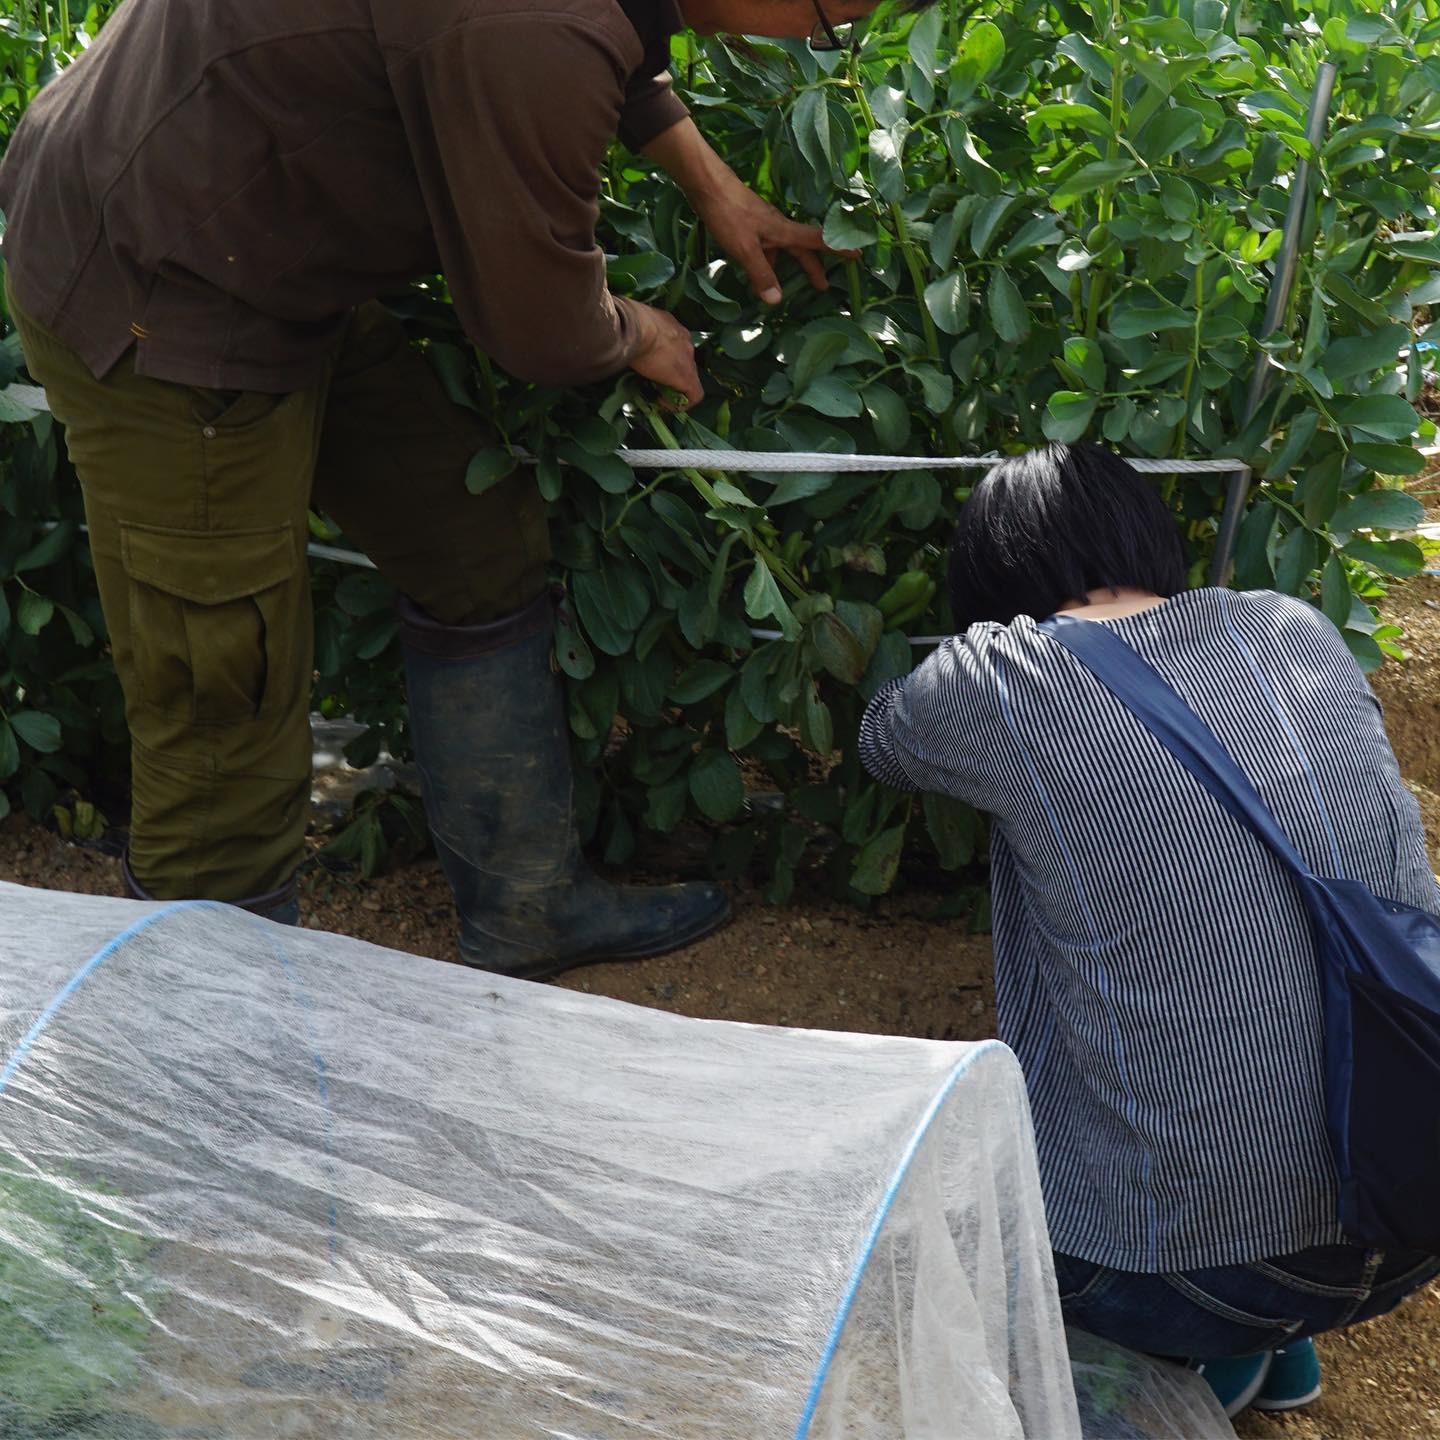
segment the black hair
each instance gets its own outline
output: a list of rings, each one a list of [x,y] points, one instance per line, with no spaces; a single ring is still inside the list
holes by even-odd
[[[1007,624],[1021,614],[1040,620],[1097,589],[1136,588],[1168,598],[1186,588],[1186,558],[1178,524],[1154,488],[1117,454],[1093,444],[1049,444],[998,464],[976,486],[961,511],[950,548],[949,591],[957,633],[980,619]]]

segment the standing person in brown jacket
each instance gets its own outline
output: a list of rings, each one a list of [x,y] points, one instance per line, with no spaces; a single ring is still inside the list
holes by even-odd
[[[715,885],[614,888],[583,865],[573,818],[565,716],[550,665],[546,514],[532,478],[521,472],[476,499],[462,483],[470,456],[493,438],[481,418],[452,404],[375,295],[441,269],[468,337],[515,376],[552,385],[594,381],[627,367],[696,401],[702,395],[689,334],[671,315],[609,294],[594,234],[603,153],[614,138],[652,157],[679,182],[700,218],[769,303],[780,299],[773,258],[787,250],[823,288],[819,231],[791,222],[747,189],[704,141],[665,76],[671,35],[683,26],[843,43],[834,30],[873,8],[864,0],[370,0],[126,0],[88,51],[32,104],[0,168],[6,291],[31,372],[45,387],[84,490],[93,557],[132,736],[134,787],[127,877],[138,896],[219,899],[293,922],[310,786],[311,607],[305,552],[308,506],[326,509],[399,588],[412,728],[432,833],[461,910],[463,957],[482,967],[538,978],[590,960],[652,954],[694,940],[727,918],[727,898]]]

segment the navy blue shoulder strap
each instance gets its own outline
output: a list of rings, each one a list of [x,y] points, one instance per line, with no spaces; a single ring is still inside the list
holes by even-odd
[[[1233,817],[1253,831],[1296,875],[1313,880],[1313,873],[1275,819],[1249,779],[1210,730],[1148,662],[1105,626],[1059,613],[1042,623],[1039,628],[1067,649],[1112,693]]]

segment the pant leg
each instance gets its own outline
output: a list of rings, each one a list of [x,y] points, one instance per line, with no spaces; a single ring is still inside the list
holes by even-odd
[[[1259,1353],[1300,1337],[1322,1334],[1386,1312],[1440,1271],[1440,1261],[1419,1255],[1391,1255],[1350,1244],[1326,1245],[1265,1260],[1165,1274],[1121,1271],[1056,1252],[1054,1264],[1065,1322],[1125,1346],[1157,1355],[1212,1358]]]
[[[324,386],[279,397],[246,392],[226,397],[135,375],[130,357],[97,381],[77,355],[14,308],[29,370],[45,388],[83,489],[95,570],[132,738],[133,798],[129,861],[135,880],[156,898],[244,899],[284,889],[302,859],[310,780],[309,700],[313,639],[306,561],[307,505],[323,414]]]
[[[549,548],[545,509],[532,473],[524,468],[477,497],[464,485],[468,463],[479,448],[496,443],[496,432],[478,413],[452,402],[426,359],[409,344],[397,319],[376,302],[358,308],[338,353],[327,405],[315,478],[314,504],[337,520],[346,537],[371,557],[383,575],[444,624],[483,624],[522,609],[544,590]]]

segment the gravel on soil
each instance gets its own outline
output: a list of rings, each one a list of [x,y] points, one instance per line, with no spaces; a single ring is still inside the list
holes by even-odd
[[[939,896],[913,893],[888,899],[863,912],[804,889],[789,909],[768,908],[755,890],[743,884],[734,889],[735,915],[729,927],[691,947],[641,963],[596,965],[565,975],[557,984],[703,1018],[968,1040],[995,1033],[990,937],[971,934],[963,921],[932,919]],[[1319,1339],[1326,1391],[1318,1402],[1302,1411],[1276,1416],[1250,1411],[1237,1422],[1237,1433],[1248,1440],[1436,1440],[1440,1435],[1440,1289],[1438,1284],[1381,1320]],[[1375,679],[1401,767],[1422,808],[1434,856],[1440,849],[1440,578],[1424,576],[1394,590],[1385,612],[1405,626],[1408,661],[1388,664]],[[457,958],[453,901],[435,860],[426,858],[368,882],[312,871],[304,901],[305,925],[343,933],[402,951],[449,960]],[[102,852],[68,843],[20,815],[0,823],[0,879],[64,890],[122,895],[118,861]]]

